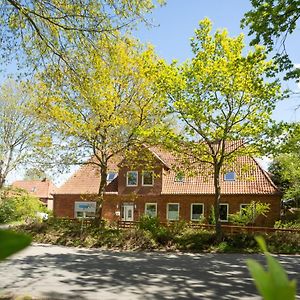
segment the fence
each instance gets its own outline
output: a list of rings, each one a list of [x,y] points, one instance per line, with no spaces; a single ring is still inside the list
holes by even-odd
[[[246,233],[254,233],[258,232],[261,233],[282,232],[289,232],[300,233],[300,229],[280,229],[268,227],[246,226],[226,225],[222,225],[222,228],[223,232],[230,233],[230,234],[241,233],[241,232]],[[117,226],[120,229],[128,229],[136,227],[139,223],[138,221],[118,221]],[[200,229],[214,231],[215,227],[214,225],[204,224],[197,224],[189,223],[188,222],[187,227],[195,229]],[[166,223],[161,223],[161,225],[168,226],[168,224]]]

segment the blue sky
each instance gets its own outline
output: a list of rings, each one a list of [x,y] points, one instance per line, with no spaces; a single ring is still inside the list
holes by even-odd
[[[195,30],[198,26],[199,21],[206,17],[212,20],[214,26],[214,30],[221,28],[226,28],[231,36],[235,36],[243,32],[245,35],[245,41],[248,45],[251,39],[247,35],[247,30],[240,29],[240,22],[245,12],[251,9],[250,1],[244,0],[173,0],[169,0],[165,6],[157,8],[151,15],[153,27],[140,26],[135,34],[142,42],[149,43],[154,45],[158,54],[169,62],[176,58],[180,62],[192,57],[190,49],[189,40],[193,35]],[[273,116],[278,121],[282,120],[290,122],[296,121],[300,121],[300,110],[295,110],[300,103],[300,95],[293,97],[278,104]],[[288,38],[287,48],[291,58],[295,64],[300,64],[300,53],[299,48],[300,30],[296,30],[296,32]],[[300,92],[299,86],[293,82],[283,82],[283,89],[288,88],[292,90]]]

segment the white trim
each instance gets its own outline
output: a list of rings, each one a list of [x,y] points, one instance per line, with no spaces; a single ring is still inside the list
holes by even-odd
[[[193,205],[202,205],[202,217],[204,217],[204,203],[191,203],[190,208],[190,220],[193,221],[198,221],[201,219],[193,219],[192,216],[192,209]]]
[[[251,204],[249,203],[241,203],[240,206],[240,212],[242,208],[243,210],[242,205],[247,205],[247,206]]]
[[[146,204],[145,202],[144,213],[146,216],[146,209],[147,205],[155,205],[155,218],[157,215],[157,203],[153,203],[147,202]]]
[[[126,178],[126,186],[129,187],[134,187],[138,186],[138,175],[138,171],[127,171]],[[128,174],[130,173],[136,173],[137,177],[136,175],[137,181],[137,183],[134,185],[129,185],[128,182]]]
[[[178,203],[167,203],[166,219],[170,221],[175,221],[179,220],[180,214],[180,204]],[[169,209],[169,205],[177,205],[178,207],[178,219],[169,219],[168,217]]]
[[[75,201],[74,204],[74,218],[95,218],[96,214],[96,201]],[[81,208],[80,210],[79,206],[80,204],[89,205],[91,206],[86,208]],[[87,213],[93,213],[94,215],[95,216],[90,216],[86,217]],[[82,217],[78,217],[77,214],[78,212],[82,212]],[[77,207],[77,211],[76,209]]]
[[[111,171],[107,172],[107,180],[106,178],[107,182],[111,182],[118,176],[118,172],[114,171]],[[109,179],[109,175],[111,174],[115,174],[114,175],[113,179]]]
[[[227,203],[220,203],[219,206],[219,221],[222,222],[228,222],[229,210],[229,204]],[[227,216],[226,220],[221,220],[220,217],[220,206],[222,205],[226,205],[227,207]]]
[[[242,205],[247,205],[248,206],[251,204],[249,203],[241,203],[240,206],[240,215],[242,215],[242,208],[243,210]]]
[[[154,172],[152,171],[142,171],[142,186],[153,186],[154,184]],[[150,173],[152,173],[152,184],[144,184],[144,174],[145,172]]]
[[[121,206],[121,217],[122,221],[134,221],[134,204],[132,203],[123,203]],[[127,218],[126,213],[128,208],[132,210],[132,215],[130,219],[132,220],[126,220]],[[126,207],[127,209],[124,208]],[[122,216],[123,213],[123,218]]]

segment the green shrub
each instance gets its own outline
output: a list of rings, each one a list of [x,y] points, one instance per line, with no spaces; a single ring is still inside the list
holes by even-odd
[[[5,189],[1,189],[0,194],[0,223],[7,223],[17,221],[23,221],[29,218],[33,219],[37,219],[37,212],[45,212],[45,208],[39,199],[33,196],[29,195],[26,191],[18,189],[7,188]]]
[[[157,217],[153,217],[146,215],[144,215],[140,217],[138,224],[138,228],[142,230],[145,230],[151,232],[154,236],[156,233],[160,228],[161,227],[159,219]]]
[[[178,248],[181,250],[202,251],[207,250],[214,244],[215,238],[215,234],[207,231],[202,230],[198,230],[191,229],[187,230],[186,230],[184,234],[175,238],[175,242]]]
[[[252,201],[251,200],[250,204],[243,208],[238,212],[234,214],[229,215],[229,222],[230,222],[237,225],[246,226],[252,224],[254,224],[256,219],[260,216],[262,215],[266,217],[266,214],[269,212],[270,208],[270,204]]]
[[[274,228],[283,229],[300,229],[300,220],[292,221],[284,221],[280,220],[275,222]]]
[[[186,221],[184,220],[180,220],[178,221],[173,221],[169,223],[168,222],[168,227],[167,227],[170,232],[171,237],[172,236],[175,236],[181,234],[186,230],[188,225]]]
[[[216,224],[215,214],[215,210],[213,205],[212,204],[209,216],[208,221],[209,224],[214,225]]]

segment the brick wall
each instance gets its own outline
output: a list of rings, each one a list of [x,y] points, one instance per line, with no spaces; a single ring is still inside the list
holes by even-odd
[[[190,221],[192,203],[204,203],[204,215],[206,219],[208,219],[214,200],[214,195],[137,195],[133,193],[126,195],[105,195],[105,199],[103,207],[103,218],[112,221],[120,220],[120,216],[115,213],[121,210],[122,203],[133,203],[134,207],[134,220],[138,220],[140,216],[144,214],[145,207],[145,203],[157,203],[157,212],[160,219],[163,222],[167,221],[167,203],[179,203],[179,218]],[[261,216],[256,223],[257,226],[273,226],[274,222],[280,218],[280,195],[223,195],[221,202],[229,204],[229,214],[232,214],[240,210],[240,204],[246,204],[252,201],[259,201],[270,204],[270,211],[267,216],[267,218]],[[92,201],[93,197],[87,197],[79,195],[54,195],[54,215],[60,217],[67,217],[74,218],[74,205],[75,201],[83,201],[85,200]]]

